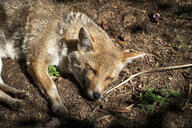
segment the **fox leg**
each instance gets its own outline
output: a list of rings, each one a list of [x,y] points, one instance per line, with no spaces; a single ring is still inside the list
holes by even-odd
[[[2,65],[2,61],[0,57],[0,102],[2,102],[10,106],[11,108],[16,109],[18,108],[23,101],[24,100],[16,99],[18,98],[13,98],[7,94],[5,93],[13,94],[17,97],[18,97],[22,98],[26,96],[24,91],[18,90],[5,84],[2,79],[1,76]]]
[[[45,62],[39,61],[36,60],[36,61],[29,63],[28,67],[28,71],[29,73],[32,77],[35,83],[44,94],[44,90],[47,93],[50,99],[52,105],[52,109],[53,111],[57,116],[64,117],[69,113],[67,108],[63,105],[62,101],[58,93],[56,86],[53,81],[48,74],[48,66]]]
[[[6,92],[6,93],[14,95],[14,97],[24,99],[28,97],[25,91],[21,90],[19,90],[17,89],[2,83],[0,83],[0,90]]]
[[[6,104],[10,107],[15,110],[18,109],[22,104],[23,102],[24,101],[16,98],[13,98],[1,90],[0,91],[0,102],[2,102]]]

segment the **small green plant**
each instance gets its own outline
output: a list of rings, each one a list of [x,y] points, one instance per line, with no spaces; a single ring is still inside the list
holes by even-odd
[[[171,91],[169,87],[170,86],[168,86],[161,88],[151,88],[147,86],[146,87],[143,93],[140,93],[138,97],[140,103],[137,105],[148,110],[152,110],[153,111],[157,105],[161,105],[165,102],[169,100],[170,97],[176,97],[180,95],[180,91],[179,90],[175,91]]]
[[[56,70],[58,69],[54,66],[52,65],[48,67],[48,73],[50,76],[54,76],[58,77],[61,76],[59,71]]]

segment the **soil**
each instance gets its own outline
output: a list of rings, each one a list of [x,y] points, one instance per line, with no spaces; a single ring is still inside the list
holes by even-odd
[[[29,75],[27,74],[26,69],[22,62],[18,62],[8,59],[3,59],[3,72],[2,77],[7,84],[13,87],[24,90],[28,93],[28,97],[23,105],[17,110],[13,110],[4,104],[0,104],[0,128],[6,128],[10,127],[17,128],[29,128],[59,127],[72,128],[72,127],[119,128],[192,128],[192,107],[190,106],[192,102],[192,94],[190,94],[188,103],[184,105],[188,94],[189,86],[192,82],[192,68],[188,68],[175,70],[169,70],[161,72],[156,72],[143,75],[135,78],[123,86],[113,91],[104,98],[94,102],[87,100],[74,78],[69,74],[64,74],[63,77],[53,78],[57,86],[60,95],[66,107],[70,110],[71,116],[70,120],[66,119],[60,121],[51,112],[51,107],[45,95],[41,94],[37,87],[33,83]],[[114,41],[115,45],[123,50],[126,49],[145,52],[148,56],[137,60],[125,67],[119,76],[119,79],[110,85],[107,90],[121,82],[127,78],[132,74],[154,68],[178,65],[188,64],[192,63],[192,2],[189,0],[177,0],[177,2],[169,2],[172,0],[163,0],[159,1],[149,0],[70,0],[66,1],[58,0],[60,4],[72,5],[81,10],[94,20],[101,27],[103,23],[109,27],[106,31]],[[171,90],[180,90],[180,96],[173,98],[161,105],[156,106],[154,110],[147,110],[138,106],[138,98],[139,93],[145,90],[146,85],[153,88],[169,86]],[[152,18],[155,14],[158,18]],[[185,106],[186,109],[181,109]]]

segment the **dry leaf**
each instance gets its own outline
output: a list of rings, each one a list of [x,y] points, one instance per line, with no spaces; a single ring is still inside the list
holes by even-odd
[[[122,41],[118,39],[116,40],[117,42],[118,43],[122,45],[126,45],[126,42]]]

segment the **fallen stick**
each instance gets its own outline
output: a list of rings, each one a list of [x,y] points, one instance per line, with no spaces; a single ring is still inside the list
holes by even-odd
[[[111,89],[107,91],[106,91],[104,95],[107,95],[108,94],[115,89],[123,85],[129,81],[133,78],[140,75],[148,73],[159,72],[169,70],[178,69],[192,67],[192,64],[185,64],[187,65],[183,65],[173,66],[160,68],[152,69],[145,71],[137,73],[132,75],[127,79],[121,83],[117,85]]]

